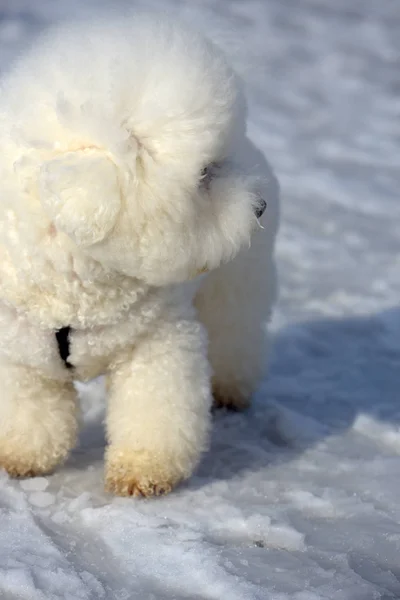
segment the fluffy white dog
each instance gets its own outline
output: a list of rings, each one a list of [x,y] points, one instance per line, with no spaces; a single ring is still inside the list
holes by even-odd
[[[274,241],[278,220],[277,185],[263,157],[246,138],[245,105],[239,82],[220,51],[200,35],[164,18],[123,16],[64,25],[43,35],[2,80],[0,100],[0,465],[15,477],[47,473],[66,458],[76,441],[78,409],[74,380],[85,381],[105,373],[108,391],[106,489],[121,495],[151,495],[168,491],[191,474],[208,442],[212,396],[217,404],[245,408],[265,369],[266,343],[265,327],[275,296]]]

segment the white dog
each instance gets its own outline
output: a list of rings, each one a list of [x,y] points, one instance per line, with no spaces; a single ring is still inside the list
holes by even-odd
[[[219,50],[199,34],[164,18],[123,16],[60,26],[42,36],[1,81],[0,103],[0,465],[15,477],[47,473],[66,458],[76,441],[78,412],[74,380],[86,381],[105,373],[108,393],[106,488],[120,495],[148,495],[166,492],[191,474],[208,442],[212,396],[217,404],[245,408],[265,369],[266,343],[265,327],[275,296],[274,241],[278,218],[277,184],[262,156],[246,138],[244,98],[239,82]]]

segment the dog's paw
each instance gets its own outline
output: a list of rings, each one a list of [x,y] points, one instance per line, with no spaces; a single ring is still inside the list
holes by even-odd
[[[114,478],[113,476],[108,474],[106,478],[106,483],[105,488],[107,492],[119,496],[147,497],[163,495],[168,493],[173,489],[169,483],[161,484],[148,480],[141,481],[133,478],[128,475],[121,477]]]
[[[244,392],[238,388],[217,384],[213,384],[213,409],[215,410],[223,408],[233,411],[242,411],[248,409],[251,403],[251,393]]]
[[[54,471],[54,469],[65,461],[69,453],[69,448],[44,448],[42,452],[38,453],[31,450],[24,451],[15,447],[13,451],[8,448],[4,448],[0,441],[0,469],[4,469],[11,478],[25,478],[46,475]]]
[[[7,456],[0,456],[0,469],[5,470],[10,477],[15,478],[27,478],[45,474],[48,472],[39,468],[30,461],[28,460],[14,459]]]
[[[144,497],[157,496],[169,493],[185,477],[173,468],[172,464],[164,457],[152,455],[148,452],[119,449],[110,446],[107,452],[105,478],[105,490],[119,496],[125,496]]]

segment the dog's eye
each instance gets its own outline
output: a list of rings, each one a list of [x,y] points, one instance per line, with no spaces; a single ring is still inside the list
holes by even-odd
[[[200,185],[206,187],[208,187],[211,181],[215,175],[215,173],[218,167],[217,163],[210,163],[210,164],[203,168],[200,175]]]
[[[210,177],[210,165],[209,165],[205,167],[204,167],[201,172],[200,177],[201,180],[203,180],[209,177]]]

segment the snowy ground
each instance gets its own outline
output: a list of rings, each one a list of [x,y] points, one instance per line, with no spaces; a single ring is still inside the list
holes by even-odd
[[[148,600],[391,600],[400,599],[400,308],[400,172],[398,167],[400,127],[400,0],[143,0],[138,6],[156,6],[179,11],[219,36],[247,81],[251,110],[250,133],[272,162],[282,183],[284,208],[278,251],[281,274],[281,300],[275,319],[276,343],[270,377],[258,394],[253,409],[244,415],[217,415],[213,447],[193,480],[170,496],[152,501],[110,498],[102,490],[102,387],[98,382],[82,390],[86,425],[80,445],[66,466],[51,477],[17,482],[0,477],[0,599]],[[97,0],[0,0],[0,67],[5,69],[23,41],[51,22],[78,10],[96,10]]]

